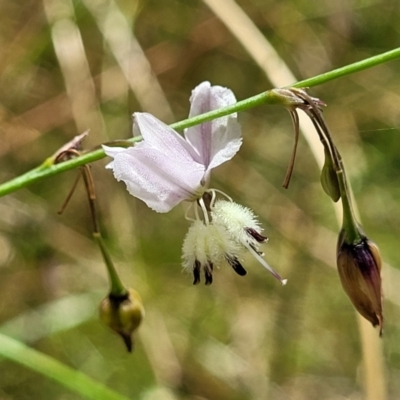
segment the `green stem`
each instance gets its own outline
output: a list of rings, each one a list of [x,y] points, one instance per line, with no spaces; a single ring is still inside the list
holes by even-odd
[[[400,55],[400,47],[389,51],[354,63],[311,78],[306,79],[292,85],[293,87],[302,88],[313,87],[348,75],[368,69],[393,60],[399,59]]]
[[[0,185],[0,197],[6,195],[43,179],[78,167],[101,159],[105,157],[105,153],[101,148],[91,152],[59,164],[51,165],[46,161],[40,166],[26,173]],[[366,69],[400,58],[400,47],[393,50],[366,59],[302,81],[293,84],[292,87],[301,88],[316,86]],[[233,105],[213,111],[188,119],[170,125],[173,129],[180,130],[208,121],[237,112],[244,111],[251,108],[265,104],[277,104],[276,94],[271,91],[267,91],[262,93],[238,102]],[[136,137],[129,140],[132,143],[139,141],[141,137]]]
[[[127,295],[127,290],[120,279],[110,256],[103,240],[99,232],[94,232],[93,235],[99,246],[105,263],[107,268],[108,273],[110,282],[110,294],[118,296]]]
[[[0,355],[4,357],[20,364],[55,381],[74,392],[87,399],[100,400],[128,400],[126,397],[105,386],[101,383],[97,382],[81,372],[73,369],[48,356],[33,349],[20,342],[0,333]]]
[[[346,233],[346,241],[350,244],[354,244],[360,242],[362,238],[360,232],[357,221],[356,220],[351,202],[349,191],[347,185],[345,174],[343,169],[336,172],[338,179],[340,193],[341,197],[343,212],[343,228]]]

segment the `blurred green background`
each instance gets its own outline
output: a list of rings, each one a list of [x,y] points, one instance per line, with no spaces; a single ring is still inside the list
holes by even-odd
[[[294,175],[288,191],[281,187],[292,149],[293,131],[288,113],[283,108],[264,106],[239,114],[245,140],[237,157],[214,172],[212,185],[258,213],[270,241],[264,248],[267,261],[290,281],[283,288],[254,260],[246,257],[247,277],[240,277],[227,267],[215,271],[213,286],[192,286],[192,278],[181,271],[181,245],[189,224],[184,218],[185,205],[164,214],[155,213],[133,197],[104,168],[109,159],[92,164],[103,234],[124,282],[141,293],[147,317],[135,337],[135,353],[127,354],[121,340],[97,320],[97,305],[109,291],[102,257],[91,237],[91,222],[84,188],[81,184],[63,215],[57,214],[78,172],[72,171],[53,177],[0,199],[0,331],[24,342],[135,400],[218,400],[225,399],[356,400],[365,399],[361,341],[353,307],[342,290],[334,265],[338,226],[331,202],[320,187],[318,166],[305,140],[300,140]],[[208,6],[202,1],[64,0],[23,1],[0,0],[0,178],[2,183],[36,166],[74,136],[90,128],[85,149],[109,140],[129,138],[131,134],[131,113],[145,110],[170,123],[188,117],[190,91],[203,80],[231,88],[239,101],[273,87],[263,70]],[[327,102],[324,114],[345,162],[366,233],[379,244],[384,260],[385,332],[382,340],[388,399],[400,399],[400,299],[397,287],[400,223],[399,100],[400,85],[399,62],[393,62],[313,88],[309,93]],[[334,1],[242,0],[237,3],[274,47],[299,80],[387,51],[400,44],[400,2],[393,0]],[[0,399],[80,399],[77,395],[33,371],[0,358]],[[229,1],[213,1],[225,5],[225,18],[231,18]],[[243,27],[237,22],[234,28],[240,33]]]

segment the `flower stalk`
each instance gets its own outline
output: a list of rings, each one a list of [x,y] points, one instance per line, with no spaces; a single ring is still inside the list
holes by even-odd
[[[336,172],[337,176],[342,204],[343,215],[342,228],[346,233],[347,241],[355,244],[360,243],[362,239],[358,222],[356,220],[352,204],[351,202],[350,193],[347,182],[344,169],[342,168]]]
[[[122,296],[127,295],[128,291],[122,282],[118,274],[110,256],[104,242],[103,238],[99,232],[93,232],[93,236],[97,243],[99,247],[103,257],[104,262],[106,266],[110,283],[110,294],[117,296]]]

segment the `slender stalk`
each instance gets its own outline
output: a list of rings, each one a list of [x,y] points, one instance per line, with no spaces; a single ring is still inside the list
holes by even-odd
[[[291,117],[294,130],[295,134],[294,146],[293,147],[292,154],[282,186],[286,189],[288,188],[293,171],[294,167],[297,150],[299,137],[300,134],[299,117],[296,111],[289,111],[289,113]]]
[[[338,179],[343,211],[343,227],[346,232],[346,236],[348,241],[352,243],[360,242],[362,238],[356,221],[353,209],[349,195],[349,189],[348,191],[344,169],[336,172]]]
[[[94,232],[93,235],[94,238],[97,242],[100,248],[104,261],[106,265],[110,282],[110,294],[117,296],[122,296],[127,294],[128,292],[118,275],[115,268],[107,249],[101,236],[100,232]]]
[[[128,292],[120,279],[101,234],[96,205],[96,196],[93,178],[89,166],[86,165],[82,167],[82,173],[84,180],[88,197],[93,226],[93,236],[100,248],[108,273],[110,284],[110,294],[117,296],[125,296]]]
[[[97,161],[105,157],[105,152],[101,149],[97,149],[79,157],[57,164],[51,165],[47,162],[32,170],[26,173],[0,185],[0,197],[8,194],[41,180],[95,161]],[[395,49],[366,59],[299,82],[293,84],[292,87],[301,88],[316,86],[327,82],[336,79],[400,58],[400,47]],[[213,111],[188,119],[172,124],[171,127],[177,130],[181,130],[220,117],[247,110],[251,108],[265,104],[280,104],[280,101],[272,91],[267,91],[238,102],[233,105]],[[142,137],[135,137],[128,140],[132,143],[140,141]]]
[[[29,347],[22,343],[5,335],[0,334],[0,355],[24,366],[55,381],[74,392],[87,399],[100,400],[128,400],[126,397],[118,393],[98,382],[92,379],[80,371],[74,370],[49,356]]]

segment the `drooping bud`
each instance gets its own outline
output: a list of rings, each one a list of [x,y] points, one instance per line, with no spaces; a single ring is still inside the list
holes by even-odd
[[[340,193],[340,189],[338,179],[331,156],[328,149],[325,147],[324,151],[325,155],[325,160],[324,165],[321,172],[320,179],[322,187],[326,194],[336,203],[341,197]]]
[[[381,260],[379,250],[376,244],[371,241],[363,235],[360,241],[352,243],[347,240],[346,230],[342,230],[339,236],[337,251],[337,265],[340,278],[343,287],[358,312],[375,326],[379,326],[379,331],[382,336],[383,322],[381,279],[380,273],[381,269]]]
[[[100,318],[103,323],[121,336],[125,344],[128,351],[131,353],[133,346],[132,334],[139,326],[145,314],[141,298],[137,291],[130,289],[124,294],[116,295],[111,293],[101,301],[99,308]]]

